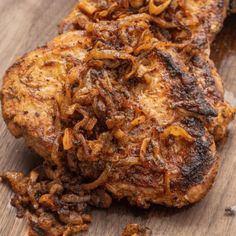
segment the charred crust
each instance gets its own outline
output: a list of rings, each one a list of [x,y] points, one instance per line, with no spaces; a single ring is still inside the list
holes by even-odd
[[[186,190],[195,185],[201,183],[204,178],[212,166],[215,162],[215,159],[211,154],[209,150],[211,143],[210,141],[203,141],[203,139],[199,138],[196,141],[195,145],[194,150],[190,155],[189,157],[190,161],[189,161],[184,165],[181,167],[181,171],[183,178],[183,179],[180,184],[182,190]]]
[[[205,130],[203,124],[200,120],[193,117],[188,117],[181,121],[182,125],[183,124],[185,128],[191,136],[193,136],[197,138],[203,137],[205,134]]]
[[[207,49],[208,45],[208,40],[205,35],[205,32],[203,31],[201,32],[199,32],[197,36],[194,38],[192,43],[194,46],[194,48],[199,49]]]
[[[202,75],[204,78],[205,84],[204,89],[205,89],[207,94],[213,96],[215,99],[223,101],[223,98],[216,88],[216,84],[214,78],[212,74],[212,68],[209,62],[210,61],[203,60],[201,56],[198,56],[196,55],[191,58],[191,62],[194,64],[192,65],[202,70]]]
[[[186,109],[186,110],[197,114],[202,115],[209,117],[217,117],[217,112],[205,99],[203,90],[198,87],[196,77],[195,77],[188,73],[182,70],[178,64],[171,55],[156,48],[156,53],[166,65],[168,69],[170,75],[172,79],[171,84],[171,95],[176,102],[175,107],[180,107]]]
[[[216,160],[215,156],[210,147],[215,144],[212,137],[206,133],[204,126],[201,121],[195,118],[188,118],[181,122],[186,126],[187,131],[196,138],[196,140],[193,145],[186,161],[182,167],[181,165],[181,173],[183,178],[180,182],[180,188],[184,191],[188,190],[189,188],[202,182],[204,178],[207,174]]]

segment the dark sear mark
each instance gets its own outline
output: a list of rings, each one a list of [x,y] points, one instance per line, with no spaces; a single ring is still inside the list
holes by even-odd
[[[211,117],[216,117],[217,113],[215,109],[205,100],[204,91],[200,89],[197,83],[196,78],[187,73],[180,69],[179,65],[175,62],[171,55],[158,49],[157,48],[156,52],[162,59],[167,66],[170,74],[173,79],[172,85],[172,89],[171,96],[175,102],[174,107],[179,107],[198,114]]]

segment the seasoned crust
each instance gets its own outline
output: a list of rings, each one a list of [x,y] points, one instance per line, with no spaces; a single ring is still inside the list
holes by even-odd
[[[233,118],[235,111],[224,99],[224,92],[222,82],[213,64],[209,58],[209,44],[222,25],[228,1],[172,0],[148,10],[143,8],[140,13],[140,8],[144,1],[108,1],[87,0],[79,2],[84,6],[74,10],[61,26],[63,31],[71,31],[56,38],[46,46],[27,54],[16,62],[7,72],[4,78],[2,107],[4,118],[11,132],[17,137],[23,136],[28,144],[45,159],[43,166],[31,171],[29,176],[14,172],[6,172],[0,176],[8,181],[16,194],[11,203],[17,210],[17,216],[21,217],[25,214],[30,222],[29,234],[51,234],[59,235],[78,233],[87,229],[92,217],[87,214],[87,204],[103,208],[110,207],[112,199],[108,192],[118,199],[127,198],[131,204],[146,208],[152,203],[160,204],[172,207],[180,207],[197,202],[203,198],[213,184],[219,165],[215,142],[224,137],[228,124]],[[123,234],[150,234],[150,230],[130,224]],[[96,9],[96,3],[106,4],[100,10]],[[105,2],[114,3],[111,7]],[[81,28],[85,31],[73,31]],[[121,11],[119,4],[123,4]]]
[[[198,21],[197,26],[190,29],[192,34],[192,43],[197,45],[197,47],[206,48],[208,43],[212,42],[217,34],[223,26],[223,22],[227,15],[227,11],[229,6],[229,0],[189,0],[184,2],[180,0],[172,0],[166,11],[170,10],[170,12],[175,11],[175,5],[182,7],[186,12],[184,13],[182,18],[175,27],[180,31],[184,29],[184,27],[189,27],[183,22],[194,21]],[[142,12],[150,13],[147,6],[149,1],[144,2],[140,5],[134,6],[131,1],[121,1],[119,2],[111,0],[102,1],[92,0],[88,0],[84,1],[79,1],[71,12],[63,19],[59,25],[59,33],[63,33],[69,31],[85,29],[89,22],[94,22],[102,20],[106,20],[109,21],[124,17],[131,14],[136,14]],[[170,35],[171,33],[171,28],[174,28],[172,24],[177,21],[175,12],[168,24],[170,28]],[[80,2],[86,2],[87,7],[91,6],[92,12],[87,12],[85,6]],[[159,25],[159,31],[162,31],[162,27],[168,29],[163,23]],[[156,17],[161,19],[164,18],[165,12]],[[158,19],[153,21],[160,22],[160,20]],[[177,36],[175,35],[172,40]]]
[[[9,69],[4,78],[2,105],[4,118],[9,128],[14,135],[24,137],[29,145],[42,156],[49,160],[54,161],[52,154],[55,150],[55,144],[60,146],[61,157],[76,159],[81,173],[85,178],[96,179],[101,175],[102,183],[115,197],[120,198],[127,197],[131,203],[146,207],[151,203],[156,203],[179,207],[200,200],[211,186],[218,168],[214,139],[210,133],[218,123],[218,112],[222,106],[229,107],[229,112],[224,117],[225,128],[233,115],[233,111],[224,101],[217,74],[212,72],[214,68],[211,64],[208,69],[198,66],[209,62],[203,54],[199,59],[180,54],[172,47],[160,45],[151,50],[139,55],[134,60],[131,54],[122,54],[102,48],[97,48],[96,54],[92,49],[92,38],[82,31],[75,31],[67,33],[56,38],[45,47],[34,51],[25,56]],[[131,78],[127,78],[126,73],[131,74],[129,66],[131,61],[138,60],[137,68]],[[207,93],[209,88],[216,93]],[[111,81],[112,86],[109,85],[107,78]],[[70,99],[65,95],[70,92]]]
[[[23,136],[29,145],[33,147],[40,155],[46,158],[50,156],[51,150],[57,136],[55,128],[55,120],[58,115],[57,106],[57,100],[64,94],[65,76],[67,73],[67,68],[72,62],[66,62],[75,52],[70,49],[77,43],[77,58],[83,57],[83,47],[88,46],[89,42],[88,38],[84,38],[83,33],[77,32],[73,32],[57,37],[46,46],[38,49],[25,55],[15,63],[12,67],[8,69],[3,79],[2,98],[2,106],[3,116],[10,130],[14,136],[19,137]],[[76,37],[76,41],[72,40]]]

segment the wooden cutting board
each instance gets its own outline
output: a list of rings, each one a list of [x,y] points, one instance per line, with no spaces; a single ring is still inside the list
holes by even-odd
[[[119,236],[122,230],[127,223],[137,223],[144,224],[153,230],[153,236],[165,235],[164,236],[206,235],[210,236],[214,235],[219,236],[232,236],[236,235],[236,217],[230,217],[224,216],[224,211],[225,207],[236,204],[236,119],[231,125],[227,141],[225,145],[219,152],[221,159],[221,168],[214,186],[205,198],[199,203],[193,206],[178,210],[158,206],[154,206],[147,210],[142,210],[135,208],[129,206],[126,202],[116,203],[108,210],[97,210],[93,211],[93,221],[88,233],[83,235],[96,236]],[[5,71],[14,61],[17,57],[22,55],[28,51],[44,44],[56,35],[57,31],[56,25],[66,14],[72,7],[76,0],[0,0],[0,77],[1,79]],[[217,38],[213,46],[212,56],[225,83],[226,97],[232,104],[236,106],[236,16],[228,18],[226,22],[223,30]],[[27,172],[40,161],[40,158],[27,148],[23,140],[16,140],[7,130],[2,118],[0,118],[0,170],[21,170]],[[27,235],[27,225],[25,220],[15,218],[15,209],[9,205],[10,199],[13,193],[4,185],[0,183],[0,236],[23,236]]]

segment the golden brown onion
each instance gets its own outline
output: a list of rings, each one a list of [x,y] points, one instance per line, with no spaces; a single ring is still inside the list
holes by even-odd
[[[91,183],[86,184],[82,184],[81,187],[84,190],[89,191],[95,189],[106,182],[107,181],[109,172],[110,172],[110,168],[106,168],[102,173],[96,180]]]
[[[172,0],[164,0],[160,1],[161,3],[157,6],[155,2],[155,0],[150,0],[149,3],[149,13],[153,15],[158,15],[160,14],[170,5],[171,1]]]
[[[97,10],[97,8],[90,3],[89,2],[88,0],[84,0],[82,1],[78,4],[78,8],[82,11],[90,15],[93,15]]]
[[[167,127],[161,135],[162,140],[163,139],[166,139],[168,136],[173,135],[175,137],[181,137],[188,141],[192,142],[193,141],[193,137],[183,128],[179,126],[174,125],[170,125],[172,126]]]

